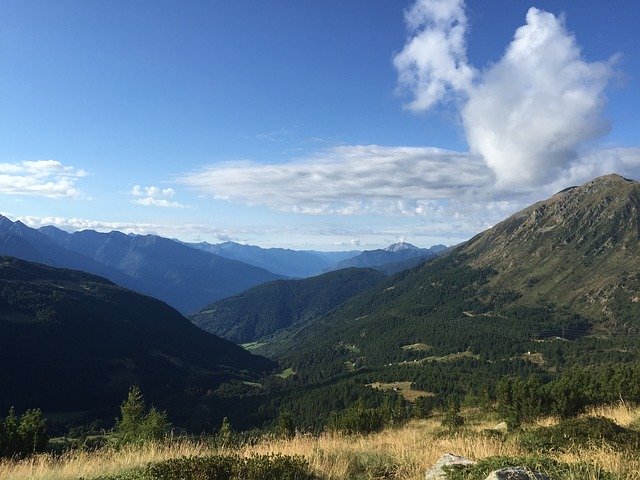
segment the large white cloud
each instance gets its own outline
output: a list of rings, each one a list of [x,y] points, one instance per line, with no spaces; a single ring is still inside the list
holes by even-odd
[[[601,117],[605,101],[604,91],[612,72],[610,64],[605,62],[588,63],[583,59],[575,39],[566,29],[562,20],[547,12],[531,8],[526,15],[526,25],[519,28],[502,59],[481,75],[479,83],[468,91],[469,100],[461,111],[471,151],[479,153],[496,173],[498,182],[503,185],[537,185],[556,177],[578,160],[583,161],[589,157],[578,159],[578,150],[582,144],[607,132],[610,125]]]
[[[412,36],[394,62],[397,69],[399,86],[410,91],[413,97],[408,106],[415,110],[427,110],[436,103],[453,97],[460,99],[462,120],[471,152],[479,154],[494,172],[499,186],[506,188],[528,188],[548,182],[589,157],[578,155],[582,145],[608,132],[609,124],[602,117],[605,100],[604,91],[613,72],[611,62],[588,62],[583,58],[576,39],[566,28],[562,19],[536,8],[528,9],[525,25],[518,28],[503,57],[488,69],[478,72],[467,63],[465,42],[467,23],[463,0],[417,0],[406,16],[407,28]]]
[[[447,94],[453,91],[466,91],[471,85],[474,72],[467,62],[465,40],[467,24],[463,0],[418,0],[404,15],[411,36],[400,53],[395,56],[394,64],[398,72],[400,91],[408,93],[414,97],[406,106],[411,109],[418,111],[427,109],[445,98]]]
[[[16,163],[0,163],[0,194],[42,196],[52,198],[61,198],[65,197],[78,198],[83,196],[82,192],[76,187],[77,180],[88,175],[84,171],[65,165],[55,160],[40,160],[36,161],[24,161]]]

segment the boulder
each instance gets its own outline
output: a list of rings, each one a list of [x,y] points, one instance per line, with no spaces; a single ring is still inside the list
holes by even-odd
[[[485,480],[552,480],[551,478],[541,472],[533,471],[525,467],[508,467],[493,471],[489,475]]]
[[[446,480],[446,475],[444,472],[443,468],[447,466],[460,465],[473,465],[477,462],[466,458],[449,453],[445,453],[426,473],[425,480]]]

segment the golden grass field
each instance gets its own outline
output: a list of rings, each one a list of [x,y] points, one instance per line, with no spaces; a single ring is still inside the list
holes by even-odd
[[[312,469],[328,480],[360,478],[378,479],[382,478],[416,480],[424,478],[424,474],[443,453],[449,452],[475,459],[501,455],[510,456],[523,456],[527,454],[513,439],[504,440],[476,434],[482,430],[494,427],[498,420],[484,416],[473,410],[464,411],[467,427],[456,435],[441,435],[440,419],[436,417],[426,420],[413,420],[403,427],[365,436],[347,436],[329,433],[318,435],[298,435],[290,439],[266,439],[253,446],[235,447],[227,452],[244,455],[273,453],[304,456],[309,462]],[[225,453],[225,449],[214,449],[203,443],[180,440],[118,450],[106,448],[95,452],[72,451],[57,458],[47,455],[38,455],[22,461],[4,461],[0,463],[0,478],[4,480],[55,480],[84,478],[88,479],[102,475],[114,474],[155,462],[171,458],[219,453]],[[589,460],[600,469],[615,473],[625,480],[640,480],[640,459],[605,447],[597,445],[558,455],[556,459],[569,463]],[[626,426],[640,418],[640,408],[621,404],[613,406],[598,408],[586,413],[610,418],[620,425]],[[538,425],[550,425],[558,421],[554,417],[538,421]],[[599,476],[595,472],[591,478],[568,478],[565,480],[597,480]]]

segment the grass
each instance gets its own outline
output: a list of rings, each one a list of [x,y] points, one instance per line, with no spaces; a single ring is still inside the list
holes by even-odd
[[[280,373],[275,375],[276,376],[281,378],[286,379],[294,375],[295,375],[295,370],[294,372],[293,368],[287,368]]]
[[[95,452],[76,451],[67,453],[57,458],[50,455],[38,455],[23,461],[0,461],[0,478],[10,480],[56,480],[85,478],[89,479],[104,475],[113,475],[144,466],[148,463],[186,456],[200,456],[225,453],[249,456],[256,454],[278,454],[306,457],[313,471],[326,480],[377,479],[382,478],[412,480],[423,479],[425,473],[443,453],[450,452],[477,460],[485,459],[490,464],[496,457],[529,458],[537,453],[528,451],[519,443],[517,435],[490,435],[485,432],[496,424],[495,418],[484,418],[476,411],[465,411],[466,427],[455,434],[446,434],[440,426],[440,418],[436,416],[426,420],[413,420],[404,427],[365,436],[347,436],[335,433],[326,433],[318,436],[301,434],[289,439],[266,438],[256,444],[226,449],[216,449],[202,442],[175,440],[171,442],[120,449],[102,449]],[[604,472],[613,472],[616,478],[623,480],[640,480],[640,457],[616,450],[610,446],[592,445],[544,457],[546,462],[562,462],[564,475],[559,480],[602,480]],[[632,425],[640,416],[640,409],[623,404],[595,409],[587,414],[607,417],[621,425]],[[558,422],[552,418],[538,423],[550,426]],[[589,462],[589,469],[585,471],[583,462]]]
[[[434,396],[434,394],[430,392],[412,389],[411,386],[412,382],[408,381],[397,382],[385,383],[377,382],[366,385],[375,389],[385,391],[393,391],[403,396],[404,399],[410,402],[414,403],[418,397],[424,396],[425,397]]]

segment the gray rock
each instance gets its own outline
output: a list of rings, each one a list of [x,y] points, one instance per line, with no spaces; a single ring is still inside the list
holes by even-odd
[[[508,467],[493,471],[489,475],[485,480],[552,480],[551,478],[541,472],[533,471],[525,467],[519,467]]]
[[[443,467],[455,465],[473,465],[477,462],[466,458],[449,453],[445,453],[426,473],[425,480],[446,480],[446,475],[443,470]]]

